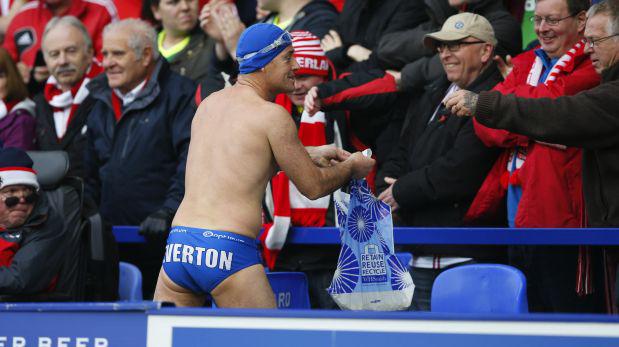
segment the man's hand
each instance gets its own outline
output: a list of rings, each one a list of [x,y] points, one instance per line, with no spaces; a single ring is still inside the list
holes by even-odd
[[[329,33],[324,36],[321,42],[321,46],[325,52],[338,48],[342,46],[342,41],[338,32],[334,30],[330,30]]]
[[[396,211],[399,207],[399,205],[393,196],[393,188],[394,184],[397,180],[393,178],[389,177],[385,177],[384,181],[388,184],[389,184],[389,187],[381,193],[378,197],[378,199],[388,204],[391,208],[392,212]]]
[[[497,63],[497,68],[498,68],[504,80],[509,75],[513,69],[512,57],[509,55],[507,55],[505,61],[501,56],[497,55],[492,59]]]
[[[453,114],[461,117],[464,116],[472,116],[476,108],[478,99],[478,94],[465,90],[458,90],[446,99],[445,104],[446,108]]]
[[[346,161],[352,161],[352,178],[357,179],[361,179],[367,176],[373,168],[375,164],[375,160],[371,158],[367,157],[360,152],[356,152],[351,154]]]
[[[386,70],[386,73],[394,77],[397,89],[400,90],[401,80],[401,73],[400,71],[390,70]]]
[[[219,42],[223,41],[222,35],[219,29],[214,20],[216,11],[218,7],[228,2],[228,0],[211,0],[210,2],[204,5],[200,13],[199,17],[199,21],[201,29],[210,37]]]
[[[216,8],[216,16],[212,17],[221,34],[222,39],[226,49],[231,57],[236,58],[236,47],[241,34],[246,29],[240,18],[236,6],[232,3],[225,3]]]
[[[25,84],[28,84],[30,79],[31,67],[27,66],[27,65],[20,61],[16,63],[16,65],[19,72]]]
[[[311,117],[321,110],[322,106],[322,102],[318,95],[318,88],[314,85],[308,92],[305,99],[304,105],[304,109]]]
[[[347,56],[351,58],[353,60],[357,62],[359,62],[367,60],[370,56],[372,52],[372,51],[360,45],[355,44],[355,45],[350,46],[347,51]]]
[[[170,210],[166,208],[162,208],[148,216],[140,225],[139,234],[147,237],[164,239],[168,236],[172,220],[174,216],[174,211]]]
[[[320,167],[328,167],[340,162],[344,161],[350,157],[350,153],[342,149],[337,148],[332,145],[322,145],[324,146],[309,147],[305,147],[309,154],[314,164]]]

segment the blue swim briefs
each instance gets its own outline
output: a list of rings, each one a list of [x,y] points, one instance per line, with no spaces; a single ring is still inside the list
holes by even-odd
[[[171,229],[167,242],[165,255],[163,261],[163,268],[168,277],[175,283],[196,293],[209,293],[225,279],[238,271],[250,266],[261,263],[259,253],[254,239],[241,235],[229,232],[178,226]]]

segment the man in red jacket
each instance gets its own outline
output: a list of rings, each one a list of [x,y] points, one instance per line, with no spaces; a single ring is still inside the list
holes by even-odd
[[[30,71],[35,64],[35,60],[41,44],[42,36],[45,26],[53,17],[71,15],[80,19],[87,29],[89,34],[93,41],[95,53],[99,58],[102,45],[102,30],[109,23],[118,19],[117,11],[111,0],[42,0],[29,2],[23,6],[10,23],[5,37],[4,46],[18,64],[23,76],[29,76]],[[41,81],[48,77],[48,72],[42,72],[37,80]]]
[[[479,138],[488,146],[505,148],[480,189],[467,214],[467,220],[483,220],[496,214],[498,208],[506,201],[508,225],[513,228],[576,228],[586,226],[582,194],[582,155],[580,149],[532,140],[527,137],[502,130],[490,129],[474,121],[475,131]],[[502,93],[531,98],[554,98],[564,95],[571,95],[598,85],[600,80],[585,52],[583,37],[589,0],[541,0],[537,2],[533,21],[536,34],[541,46],[516,56],[504,81],[494,88]],[[512,264],[522,269],[530,280],[530,308],[535,311],[556,311],[580,312],[593,310],[592,297],[585,297],[592,292],[583,277],[579,277],[576,291],[573,284],[577,269],[586,267],[588,255],[574,247],[556,248],[510,247],[510,257]]]

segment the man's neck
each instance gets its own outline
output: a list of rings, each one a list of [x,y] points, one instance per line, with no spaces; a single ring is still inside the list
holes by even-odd
[[[46,4],[48,8],[52,13],[55,16],[60,16],[64,14],[69,9],[71,5],[71,1],[69,0],[64,0],[66,1],[61,1],[60,3],[52,5]]]
[[[249,87],[255,91],[258,96],[267,101],[272,102],[275,98],[275,93],[271,92],[266,86],[266,81],[254,76],[246,75],[239,75],[237,80],[237,84],[243,86]]]
[[[284,4],[278,13],[280,22],[286,22],[293,19],[298,12],[308,3],[312,0],[286,0]]]

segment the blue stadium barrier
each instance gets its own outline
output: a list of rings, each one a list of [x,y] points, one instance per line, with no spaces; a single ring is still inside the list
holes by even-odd
[[[525,228],[521,229],[499,228],[394,228],[394,243],[399,244],[465,244],[488,245],[492,244],[513,245],[619,245],[619,228],[595,228],[543,229]],[[340,244],[339,233],[338,229],[333,227],[314,228],[310,227],[296,227],[288,234],[287,244]],[[144,238],[138,234],[138,226],[114,226],[113,230],[117,241],[121,243],[138,243],[145,242]]]
[[[9,346],[167,347],[212,346],[295,347],[421,346],[444,347],[448,346],[469,347],[490,346],[513,347],[519,346],[536,347],[583,346],[610,347],[619,346],[619,317],[606,315],[552,315],[548,314],[510,315],[449,314],[412,312],[364,312],[304,310],[189,309],[162,307],[159,303],[111,304],[0,304],[0,345]]]

